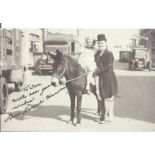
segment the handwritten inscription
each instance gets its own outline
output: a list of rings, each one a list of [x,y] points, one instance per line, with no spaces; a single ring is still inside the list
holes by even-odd
[[[31,107],[27,107],[22,111],[18,111],[10,113],[8,119],[7,117],[6,122],[7,120],[11,120],[11,119],[25,114],[29,111],[33,109],[38,106],[44,102],[44,100],[40,100],[39,103],[29,106]]]
[[[34,91],[29,93],[29,96],[31,96],[36,94],[41,90],[36,90]]]
[[[16,104],[18,104],[12,108],[13,110],[15,109],[16,111],[8,113],[9,116],[8,117],[6,120],[11,120],[11,119],[16,117],[18,116],[22,116],[36,107],[43,103],[45,102],[43,101],[49,100],[49,99],[57,94],[64,89],[66,88],[64,87],[60,88],[60,89],[52,94],[49,94],[45,96],[43,96],[44,92],[52,86],[52,84],[47,85],[43,87],[42,86],[41,88],[42,84],[37,84],[33,85],[27,85],[23,90],[24,94],[23,94],[16,98],[12,99],[12,102]],[[41,97],[40,101],[38,103],[34,103],[37,102],[38,97]],[[28,104],[31,103],[33,104]],[[20,107],[20,111],[19,109]],[[37,94],[39,95],[36,95]]]
[[[42,85],[42,84],[39,83],[37,84],[30,85],[30,84],[25,87],[24,87],[23,91],[25,92],[33,89],[38,87]]]
[[[42,88],[42,90],[40,94],[41,95],[43,95],[44,91],[50,87],[51,86],[53,85],[51,84],[48,85]]]
[[[31,91],[33,92],[29,92],[29,96],[31,96],[37,94],[40,90],[39,89],[35,90],[32,89],[39,88],[42,84],[39,83],[37,84],[30,85],[30,84],[23,88],[23,91],[26,92],[33,90]],[[12,100],[14,103],[21,100],[26,99],[28,96],[24,94],[16,98],[12,99]]]
[[[21,95],[21,96],[15,99],[12,99],[13,102],[16,102],[26,98],[28,97],[25,95]]]
[[[16,109],[20,107],[25,105],[34,101],[34,96],[33,98],[29,100],[25,100],[23,104],[20,104],[12,108],[15,109]]]

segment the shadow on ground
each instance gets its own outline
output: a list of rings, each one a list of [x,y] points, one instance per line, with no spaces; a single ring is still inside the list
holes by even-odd
[[[40,105],[40,106],[36,108],[32,111],[30,111],[26,114],[18,117],[15,117],[15,119],[22,120],[26,118],[25,116],[30,116],[45,118],[49,118],[54,119],[68,123],[67,122],[69,121],[61,118],[62,115],[67,115],[69,119],[70,117],[70,107],[58,105],[44,106]],[[95,114],[94,117],[86,114],[88,113],[84,111],[89,111],[93,109],[84,109],[84,107],[81,113],[81,117],[82,119],[86,119],[95,121]],[[75,121],[76,119],[76,110],[75,112]],[[94,114],[95,113],[87,112],[90,114]]]
[[[123,76],[118,76],[119,94],[121,97],[116,98],[114,110],[114,115],[122,118],[126,118],[144,121],[152,123],[155,123],[155,77],[135,77],[137,76],[132,77],[128,76],[129,77]],[[59,105],[43,106],[41,105],[38,107],[33,111],[28,112],[25,116],[30,116],[46,118],[50,118],[65,122],[68,120],[64,120],[62,119],[63,115],[67,115],[69,118],[70,114],[70,107],[66,106]],[[94,120],[95,119],[95,115],[93,115],[93,113],[92,109],[86,109],[82,108],[82,118],[90,120]],[[19,117],[15,119],[23,119]]]

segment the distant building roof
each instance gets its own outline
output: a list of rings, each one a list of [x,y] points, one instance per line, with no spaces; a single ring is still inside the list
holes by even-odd
[[[140,29],[140,35],[148,35],[150,33],[155,33],[155,29]]]
[[[79,42],[79,41],[78,37],[74,35],[60,34],[51,34],[50,36],[49,34],[49,38],[48,36],[44,41],[45,44],[57,44],[55,43],[62,44],[67,44],[69,42]]]

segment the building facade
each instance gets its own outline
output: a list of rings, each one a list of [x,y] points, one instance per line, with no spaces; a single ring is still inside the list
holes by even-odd
[[[43,46],[44,30],[42,29],[21,29],[22,35],[21,45],[22,49],[23,56],[22,57],[23,61],[22,59],[23,66],[24,65],[28,67],[32,67],[34,66],[36,59],[35,61],[35,56],[38,55],[43,52]]]
[[[143,44],[147,49],[148,47],[150,57],[151,65],[151,67],[155,68],[155,29],[141,29],[140,31],[140,35],[146,38],[147,39],[143,39],[141,40],[141,44]]]

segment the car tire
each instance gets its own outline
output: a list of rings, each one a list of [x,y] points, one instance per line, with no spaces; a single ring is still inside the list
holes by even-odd
[[[6,112],[8,103],[8,88],[7,83],[5,79],[6,78],[1,77],[0,80],[0,114],[4,114]]]

